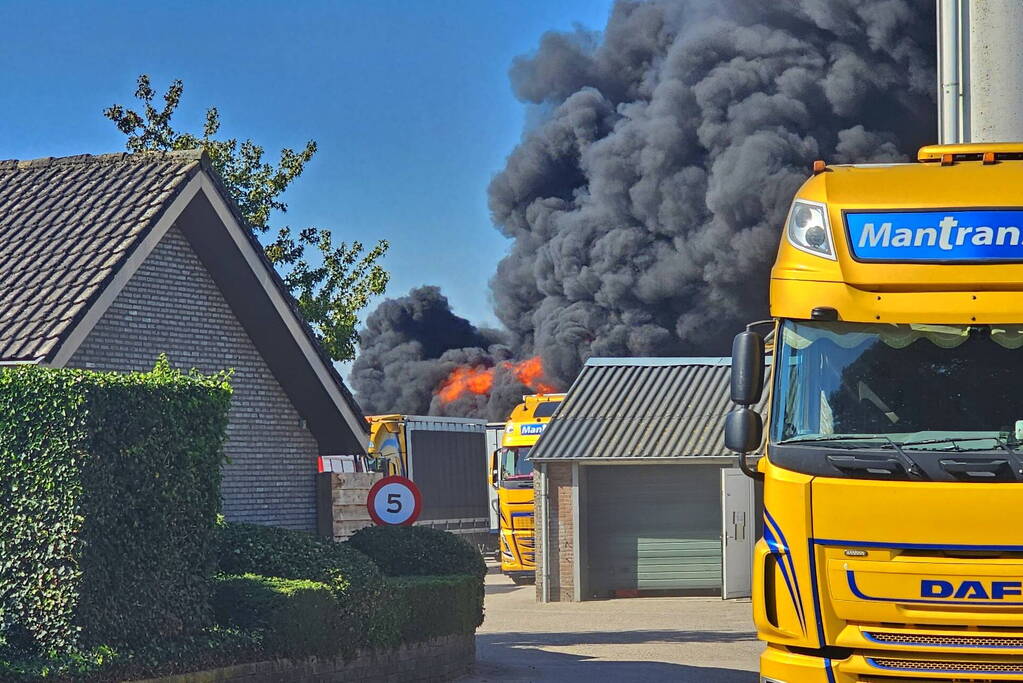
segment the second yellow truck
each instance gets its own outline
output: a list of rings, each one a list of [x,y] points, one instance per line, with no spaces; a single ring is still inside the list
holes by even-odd
[[[537,394],[523,397],[523,402],[513,410],[505,428],[500,449],[492,457],[491,484],[497,488],[498,496],[500,534],[499,551],[502,572],[519,584],[532,582],[535,578],[533,464],[527,459],[530,449],[536,444],[559,404],[564,398],[564,394]]]

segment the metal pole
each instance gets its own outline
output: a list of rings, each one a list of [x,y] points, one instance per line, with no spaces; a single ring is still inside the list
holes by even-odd
[[[539,585],[539,595],[541,603],[549,603],[551,594],[549,589],[550,575],[549,544],[548,539],[550,528],[548,521],[549,511],[547,463],[537,463],[534,497],[534,547],[536,543],[536,535],[540,533],[540,564],[535,564],[536,581]]]
[[[962,142],[960,117],[961,105],[960,74],[960,0],[937,0],[938,44],[938,90],[939,140],[940,144],[953,144]]]
[[[1023,141],[1023,42],[1020,38],[1020,30],[1023,25],[1023,3],[1018,0],[968,0],[967,13],[962,21],[962,35],[969,45],[960,56],[964,78],[964,94],[968,100],[969,123],[964,129],[964,140],[971,142],[1012,142]]]

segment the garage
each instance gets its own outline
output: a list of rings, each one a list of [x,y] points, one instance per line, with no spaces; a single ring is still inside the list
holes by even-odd
[[[682,467],[667,465],[585,466],[585,487],[589,503],[585,517],[589,594],[614,595],[634,591],[689,591],[718,590],[721,585],[721,511],[719,498],[720,468],[703,466]]]
[[[758,527],[757,488],[735,466],[735,458],[723,446],[723,421],[731,406],[729,395],[730,358],[590,358],[530,455],[535,467],[537,550],[537,596],[542,602],[584,600],[674,594],[718,594],[727,598],[750,595],[752,550]]]

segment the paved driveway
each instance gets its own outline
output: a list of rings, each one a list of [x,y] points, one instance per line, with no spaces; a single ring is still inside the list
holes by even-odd
[[[477,667],[474,674],[461,680],[465,683],[508,681],[559,681],[595,683],[602,681],[673,681],[699,683],[756,683],[757,656],[763,646],[755,639],[748,601],[723,601],[717,598],[644,598],[541,605],[535,602],[535,589],[531,586],[517,587],[500,574],[487,576],[486,619],[477,636]]]

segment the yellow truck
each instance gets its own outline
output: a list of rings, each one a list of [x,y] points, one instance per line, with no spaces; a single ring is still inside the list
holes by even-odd
[[[764,527],[754,552],[753,613],[759,636],[767,645],[761,659],[761,681],[769,683],[871,683],[1023,680],[1023,479],[1023,366],[1023,143],[982,143],[922,147],[917,163],[831,166],[819,162],[792,202],[769,284],[773,359],[767,385],[772,391],[763,457],[753,467],[745,458],[763,443],[763,424],[754,410],[764,383],[764,341],[753,322],[733,343],[732,399],[738,405],[725,420],[725,440],[749,475],[763,481]]]
[[[539,394],[523,396],[523,402],[513,410],[505,426],[501,447],[492,456],[490,480],[497,493],[499,525],[499,554],[502,572],[518,584],[529,583],[535,580],[533,465],[527,458],[530,449],[536,444],[559,404],[564,398],[564,394]]]

